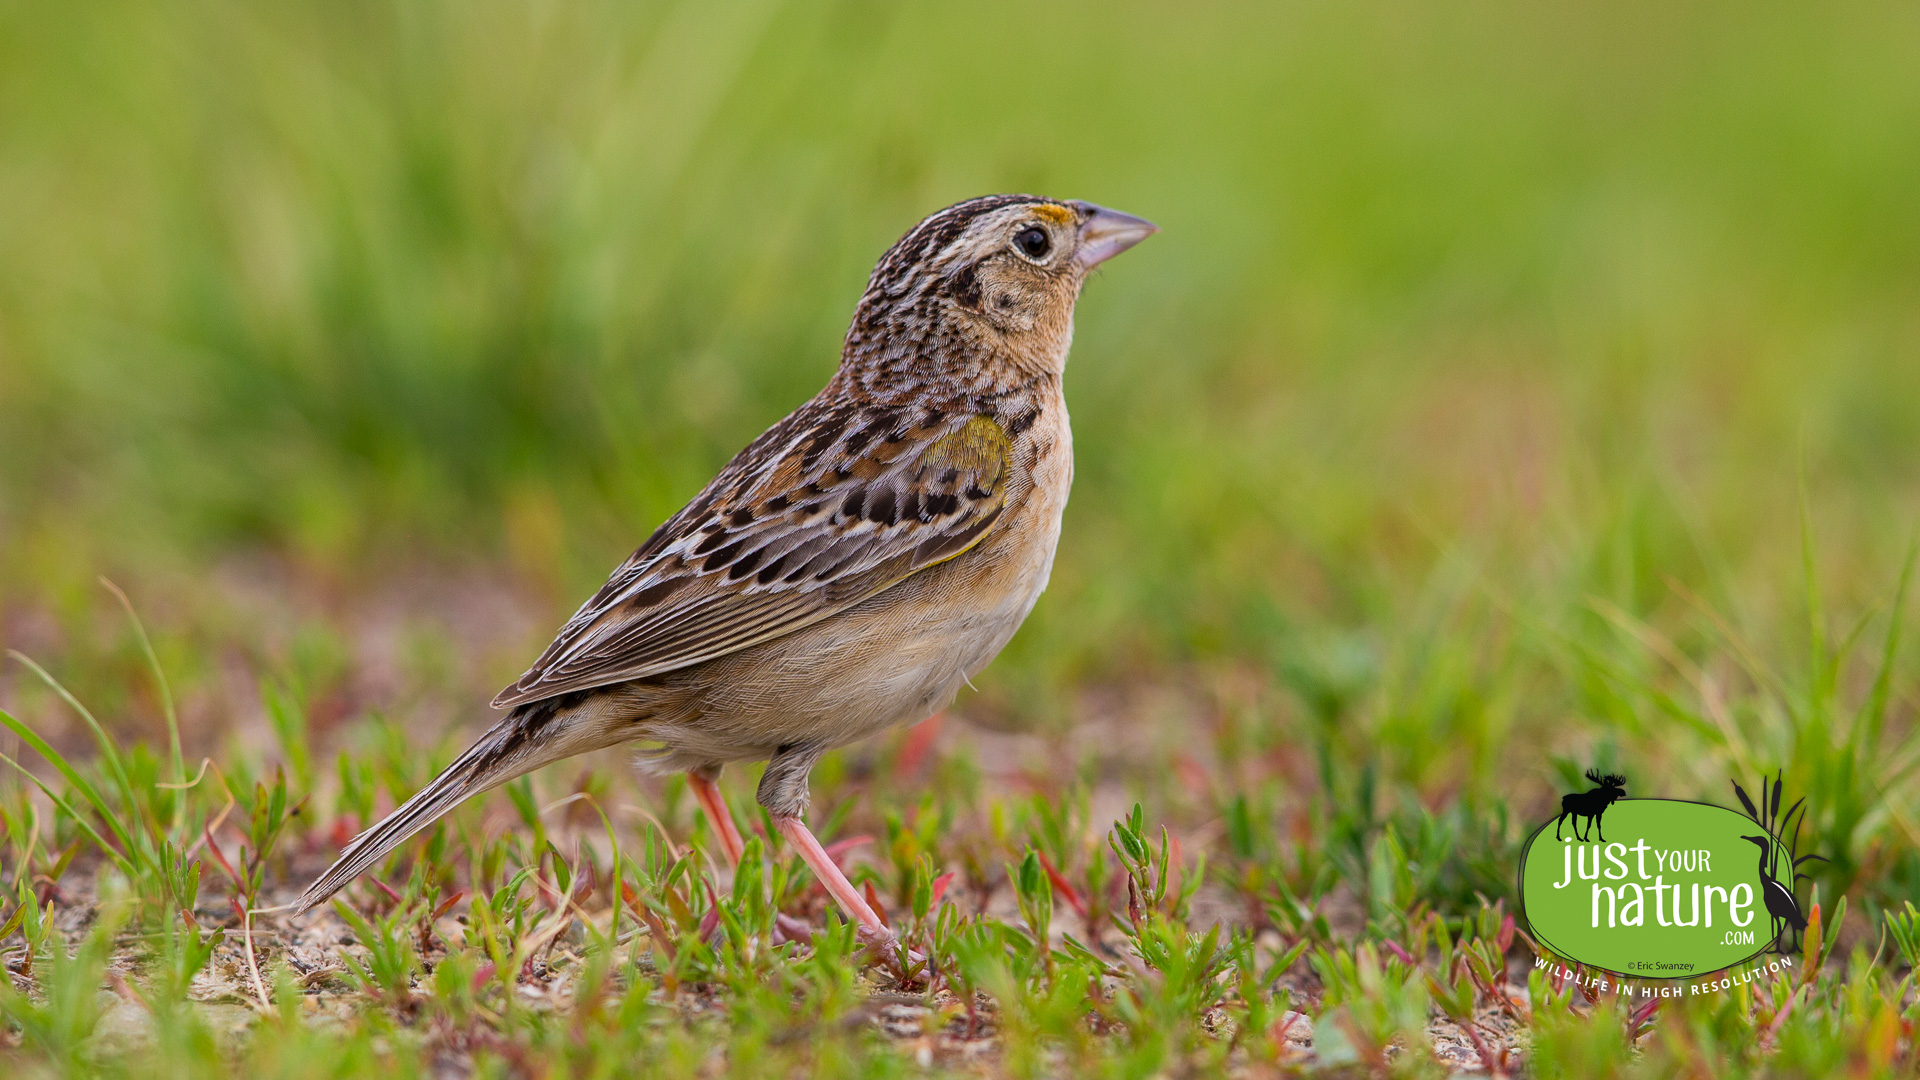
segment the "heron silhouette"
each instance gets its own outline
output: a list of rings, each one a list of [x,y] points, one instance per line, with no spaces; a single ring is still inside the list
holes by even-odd
[[[1784,932],[1782,924],[1792,927],[1795,931],[1804,932],[1807,925],[1792,890],[1773,877],[1769,866],[1775,841],[1771,836],[1745,836],[1741,838],[1754,843],[1760,848],[1758,863],[1759,889],[1772,921],[1774,950],[1781,951],[1780,938]]]

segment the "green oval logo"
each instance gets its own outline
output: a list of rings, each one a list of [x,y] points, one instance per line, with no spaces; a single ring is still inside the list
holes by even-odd
[[[1699,802],[1614,797],[1600,808],[1603,813],[1583,822],[1577,808],[1536,830],[1523,848],[1520,879],[1522,912],[1536,941],[1564,957],[1595,968],[1637,978],[1688,978],[1738,965],[1769,949],[1800,915],[1781,899],[1791,900],[1792,859],[1788,850],[1755,820],[1729,809]]]

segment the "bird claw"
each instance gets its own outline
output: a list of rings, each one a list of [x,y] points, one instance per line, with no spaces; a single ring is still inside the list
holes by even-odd
[[[780,912],[775,918],[774,935],[775,944],[791,941],[806,944],[812,944],[814,929],[802,920]]]
[[[910,970],[924,968],[927,963],[927,957],[916,950],[905,946],[896,934],[884,927],[875,927],[862,924],[857,932],[858,941],[874,959],[887,969],[896,979],[905,980]]]
[[[899,938],[889,929],[861,924],[856,931],[857,944],[866,952],[898,978],[904,978],[911,967],[924,966],[927,957],[915,950],[901,948]],[[776,945],[788,942],[812,944],[816,929],[801,919],[782,913],[776,915],[772,938]]]

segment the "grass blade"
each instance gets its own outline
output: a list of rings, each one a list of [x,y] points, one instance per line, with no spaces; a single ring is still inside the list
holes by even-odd
[[[1825,619],[1817,572],[1816,548],[1806,476],[1805,448],[1803,443],[1799,466],[1798,484],[1803,574],[1809,641],[1809,716],[1818,716],[1827,697],[1830,677],[1829,660],[1825,632]]]
[[[56,768],[72,787],[81,792],[124,846],[124,852],[129,856],[135,849],[131,837],[124,828],[119,817],[106,802],[96,787],[77,770],[55,749],[29,727],[0,708],[0,725],[7,728]]]
[[[1867,703],[1862,712],[1862,721],[1855,729],[1859,741],[1855,749],[1870,752],[1878,746],[1886,715],[1897,654],[1899,649],[1907,598],[1916,559],[1920,554],[1920,529],[1911,538],[1897,584],[1889,616],[1889,624],[1873,686]]]
[[[137,802],[117,744],[95,717],[70,691],[35,661],[18,651],[10,651],[9,655],[30,669],[84,719],[93,732],[104,759],[113,777],[120,787],[129,814],[136,812]],[[37,742],[35,749],[54,761],[54,752],[36,735],[30,743]],[[103,815],[107,812],[96,790],[88,784],[85,789],[94,803],[102,808]],[[53,763],[65,771],[71,771],[62,759]],[[17,730],[26,730],[22,724]]]
[[[48,798],[73,818],[106,855],[118,862],[130,876],[135,873],[136,869],[130,859],[121,851],[105,840],[93,827],[89,821],[36,775],[8,755],[0,752],[0,760],[13,767],[40,789]],[[12,720],[4,711],[0,711],[0,719]],[[111,822],[111,816],[106,819]]]
[[[170,685],[150,638],[126,593],[103,575],[99,580],[119,601],[129,618],[138,638],[159,691],[169,735],[174,784],[185,783],[184,763],[177,712]],[[186,803],[184,797],[174,799],[174,831],[179,829]]]

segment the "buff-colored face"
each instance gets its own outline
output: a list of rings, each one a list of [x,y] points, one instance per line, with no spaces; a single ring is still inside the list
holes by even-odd
[[[1083,202],[1047,202],[1015,204],[980,215],[943,254],[948,269],[945,293],[960,318],[1001,339],[1003,346],[1031,363],[1052,368],[1062,365],[1071,335],[1073,308],[1087,271],[1158,230],[1149,222]]]
[[[1089,203],[1000,194],[955,204],[924,219],[881,257],[857,308],[843,350],[843,369],[872,373],[932,365],[1025,378],[1062,370],[1071,339],[1073,308],[1087,271],[1157,231],[1152,223]]]
[[[1008,208],[982,217],[961,240],[963,267],[950,293],[957,305],[977,315],[1003,333],[1018,334],[1030,331],[1064,311],[1069,315],[1085,270],[1074,258],[1079,222],[1073,209],[1056,203],[1039,203]]]

